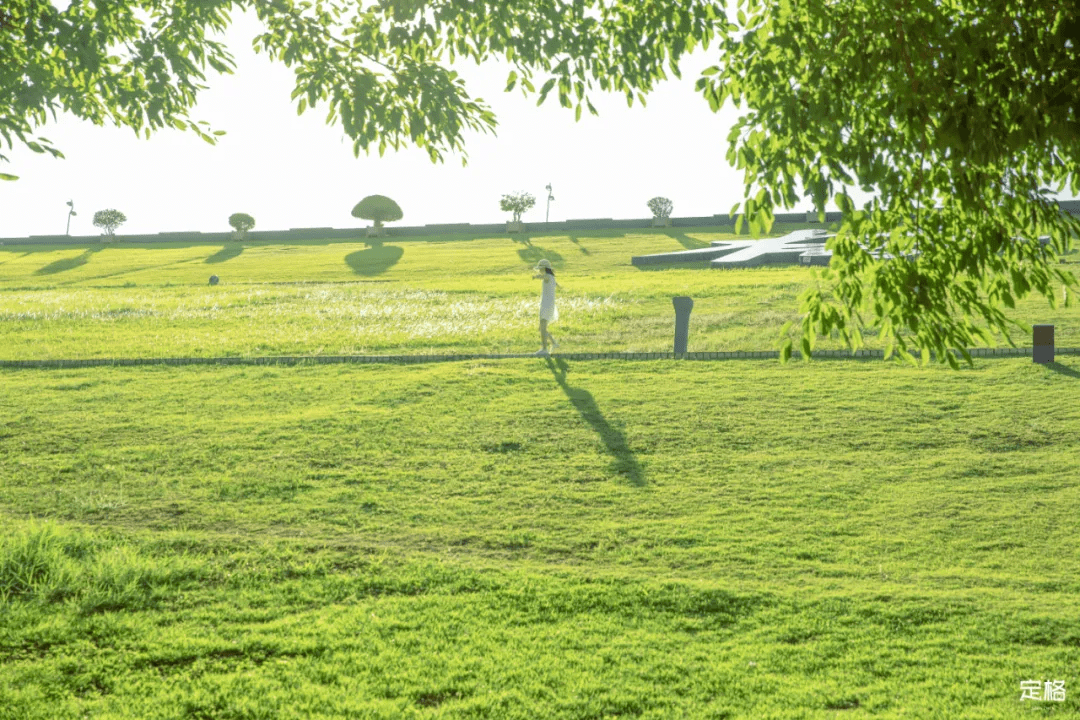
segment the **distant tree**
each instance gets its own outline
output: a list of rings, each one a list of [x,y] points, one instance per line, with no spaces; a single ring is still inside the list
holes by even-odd
[[[403,218],[403,212],[397,203],[389,197],[378,195],[372,195],[364,198],[353,208],[351,213],[353,217],[374,221],[376,230],[381,230],[384,222],[390,222],[399,220]]]
[[[104,230],[105,235],[111,237],[115,235],[115,230],[127,220],[125,214],[120,211],[113,209],[106,209],[95,212],[92,222],[94,226],[98,227]]]
[[[648,201],[647,206],[653,214],[653,217],[657,219],[669,218],[673,209],[673,204],[669,199],[657,196]]]
[[[522,214],[530,209],[534,206],[536,201],[534,196],[530,193],[518,192],[519,193],[505,194],[501,197],[500,206],[501,210],[513,213],[513,223],[521,222],[521,218]]]
[[[234,213],[229,218],[229,225],[235,229],[235,235],[237,239],[244,239],[249,231],[255,226],[255,219],[251,216],[245,213]]]

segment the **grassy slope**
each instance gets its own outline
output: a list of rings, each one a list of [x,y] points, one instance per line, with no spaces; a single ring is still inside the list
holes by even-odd
[[[5,526],[0,581],[10,596],[0,609],[0,706],[12,717],[550,717],[1001,718],[1075,715],[1080,653],[1080,559],[1076,526],[1080,362],[1070,356],[1047,368],[1022,360],[977,361],[975,370],[914,369],[870,362],[574,363],[523,361],[400,367],[158,368],[4,372],[0,395],[0,514]],[[1064,679],[1070,694],[1066,703],[1020,703],[1020,680]]]
[[[779,329],[789,320],[799,321],[797,295],[814,280],[811,269],[792,266],[720,272],[696,268],[641,270],[630,265],[631,255],[678,250],[733,236],[688,229],[625,234],[613,232],[531,238],[528,243],[502,238],[392,242],[373,248],[360,243],[241,244],[172,246],[0,247],[0,355],[1,359],[309,354],[371,354],[441,352],[529,352],[539,345],[535,323],[538,289],[528,270],[541,256],[550,258],[559,272],[561,320],[553,328],[564,350],[589,352],[670,350],[673,327],[672,295],[694,296],[690,344],[691,351],[775,349]],[[1027,323],[1055,323],[1058,346],[1080,346],[1080,307],[1050,309],[1044,297],[1034,295],[1020,302],[1013,316]],[[842,340],[824,338],[817,347],[842,349]],[[223,278],[220,286],[206,285],[211,272]],[[1030,338],[1017,334],[1016,343],[1030,346]],[[876,337],[869,335],[866,347],[880,347]]]

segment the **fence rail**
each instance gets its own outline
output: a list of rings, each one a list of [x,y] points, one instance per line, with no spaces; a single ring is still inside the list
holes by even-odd
[[[74,368],[120,366],[246,365],[364,364],[414,364],[421,363],[535,358],[534,354],[477,354],[464,353],[460,354],[384,355],[221,357],[55,359],[25,360],[0,360],[0,368]],[[552,353],[551,358],[569,360],[685,360],[696,361],[750,359],[778,359],[779,350],[764,351],[689,352],[684,354],[669,352],[636,352]],[[813,353],[813,359],[880,359],[885,356],[883,350],[821,350]],[[1033,347],[1015,348],[973,348],[968,351],[972,357],[988,358],[1001,357],[1032,357]],[[1080,348],[1055,348],[1054,355],[1080,355]],[[800,359],[803,355],[797,350],[792,352],[792,359]],[[954,350],[954,356],[961,357],[959,352]],[[914,350],[913,355],[919,357],[920,353]]]

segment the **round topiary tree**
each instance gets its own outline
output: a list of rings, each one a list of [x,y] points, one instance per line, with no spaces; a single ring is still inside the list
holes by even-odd
[[[647,206],[653,214],[653,219],[664,219],[669,218],[673,209],[673,204],[669,199],[657,196],[651,199],[647,202]]]
[[[115,230],[127,220],[126,216],[120,211],[113,209],[106,209],[98,211],[94,214],[92,222],[94,226],[103,229],[106,236],[111,237],[115,235]]]
[[[384,222],[396,221],[403,218],[403,212],[397,203],[389,197],[378,195],[372,195],[364,198],[353,208],[351,213],[353,217],[374,221],[374,234],[381,235]]]
[[[234,230],[234,237],[237,239],[244,239],[248,231],[252,229],[255,225],[255,219],[251,216],[245,213],[233,213],[228,220],[229,224]]]
[[[520,223],[522,214],[532,208],[535,204],[535,198],[532,194],[523,192],[517,192],[519,193],[505,194],[501,197],[500,206],[502,210],[513,214],[513,223]]]

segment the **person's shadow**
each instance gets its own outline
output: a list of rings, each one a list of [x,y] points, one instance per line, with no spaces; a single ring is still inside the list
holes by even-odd
[[[611,425],[601,413],[592,395],[588,391],[568,385],[566,378],[569,363],[562,359],[547,357],[546,361],[556,381],[580,415],[589,423],[602,439],[608,451],[614,458],[614,470],[628,479],[633,486],[642,487],[646,482],[643,470],[635,455],[628,446],[624,434]]]

